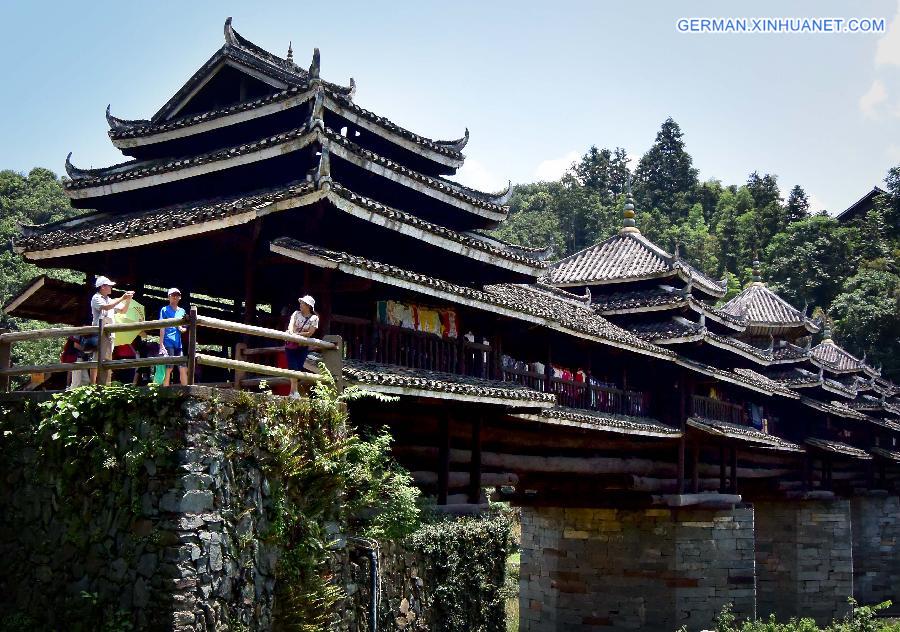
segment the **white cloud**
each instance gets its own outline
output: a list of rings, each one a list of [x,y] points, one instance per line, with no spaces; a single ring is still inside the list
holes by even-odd
[[[898,6],[896,14],[889,24],[885,34],[878,40],[875,59],[876,65],[891,65],[900,66],[900,1],[898,1]]]
[[[870,88],[865,94],[860,97],[859,102],[860,109],[865,116],[871,118],[876,118],[879,114],[879,108],[887,99],[887,91],[884,82],[879,79],[875,79]]]
[[[534,172],[534,177],[540,181],[554,181],[560,179],[571,166],[575,162],[580,158],[579,152],[573,150],[558,158],[546,160],[539,163]]]
[[[471,158],[467,158],[464,164],[453,178],[455,180],[466,186],[482,191],[489,192],[501,191],[506,189],[508,182],[489,170],[483,163]]]
[[[819,197],[812,193],[808,194],[809,210],[811,214],[817,213],[826,208]]]

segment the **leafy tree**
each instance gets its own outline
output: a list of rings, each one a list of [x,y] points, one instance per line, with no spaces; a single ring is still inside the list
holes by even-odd
[[[785,222],[787,224],[804,219],[809,216],[810,203],[807,195],[803,188],[799,185],[795,185],[791,190],[785,208]]]
[[[642,207],[648,209],[658,209],[675,217],[686,217],[693,203],[693,195],[698,183],[698,171],[693,165],[691,156],[686,152],[683,137],[683,133],[677,123],[670,117],[664,121],[651,148],[642,156],[635,173],[636,195]]]
[[[775,236],[765,253],[770,280],[776,290],[780,292],[787,301],[802,305],[807,299],[812,305],[828,306],[841,290],[844,280],[854,272],[854,264],[849,236],[850,230],[839,225],[835,219],[827,216],[815,216],[792,224],[782,233]]]
[[[855,275],[846,280],[840,293],[831,304],[830,315],[834,320],[835,331],[843,345],[857,354],[865,352],[870,363],[884,365],[884,371],[892,376],[900,376],[900,360],[895,349],[896,342],[900,336],[900,276],[885,270],[863,268]]]

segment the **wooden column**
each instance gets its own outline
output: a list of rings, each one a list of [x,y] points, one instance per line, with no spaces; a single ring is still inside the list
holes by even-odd
[[[470,469],[469,500],[470,504],[476,504],[479,502],[481,493],[481,456],[482,452],[481,437],[481,433],[482,419],[480,415],[476,415],[473,420],[472,424]]]
[[[197,307],[192,305],[188,313],[188,321],[187,325],[188,331],[188,342],[186,351],[187,359],[187,385],[192,385],[195,383],[196,361],[197,333]]]
[[[727,476],[726,471],[726,450],[725,446],[720,446],[720,486],[719,490],[721,494],[727,492],[726,481]]]
[[[333,294],[332,290],[333,280],[333,270],[327,269],[323,271],[323,279],[321,296],[315,297],[317,301],[317,313],[319,317],[319,330],[315,337],[321,337],[327,333],[331,333],[330,328],[333,309]]]
[[[737,453],[736,448],[732,447],[731,452],[730,475],[730,490],[732,494],[738,494],[737,468]]]
[[[689,388],[687,374],[683,373],[679,376],[678,385],[679,407],[679,417],[678,422],[682,435],[679,441],[678,450],[677,493],[681,494],[685,492],[686,448],[686,438],[687,402]],[[625,374],[623,369],[623,384],[625,381]]]
[[[257,247],[262,226],[262,220],[258,219],[253,222],[251,230],[251,235],[248,242],[245,260],[245,269],[244,288],[245,292],[244,301],[244,320],[245,324],[255,324],[255,319],[257,302],[256,293],[256,255]]]
[[[692,493],[699,493],[699,471],[700,447],[698,442],[694,442],[692,446]]]
[[[450,451],[449,419],[449,415],[445,413],[440,416],[438,432],[439,449],[437,469],[438,481],[438,492],[437,505],[447,505],[449,479]]]
[[[11,343],[7,342],[0,343],[0,369],[8,369],[11,365]],[[0,375],[0,392],[8,392],[10,388],[10,377],[7,375]],[[0,329],[0,334],[8,332],[4,329]]]

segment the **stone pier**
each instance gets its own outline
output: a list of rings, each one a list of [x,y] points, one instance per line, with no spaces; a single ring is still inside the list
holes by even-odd
[[[844,615],[848,609],[847,599],[853,592],[854,561],[851,539],[851,513],[849,500],[818,501],[783,500],[755,503],[757,574],[757,599],[759,616],[763,618],[774,612],[780,620],[796,616],[813,617],[822,625]]]
[[[862,604],[876,604],[889,599],[893,602],[895,611],[900,604],[900,557],[896,546],[900,543],[900,498],[886,494],[855,497],[851,502],[853,534],[854,597]]]
[[[754,509],[746,507],[730,510],[678,509],[649,509],[643,510],[528,508],[522,509],[522,559],[520,593],[520,630],[526,632],[651,629],[674,630],[685,624],[690,631],[709,627],[722,606],[731,602],[740,617],[755,616]]]

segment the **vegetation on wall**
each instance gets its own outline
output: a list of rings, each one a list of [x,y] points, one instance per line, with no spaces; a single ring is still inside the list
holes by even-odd
[[[820,628],[813,619],[808,618],[792,619],[786,622],[778,622],[774,615],[767,620],[753,621],[738,621],[732,611],[730,605],[724,608],[716,619],[715,632],[900,632],[900,622],[879,618],[879,612],[891,606],[890,601],[873,606],[860,606],[854,599],[849,598],[850,612],[841,620],[833,622],[824,628]]]

